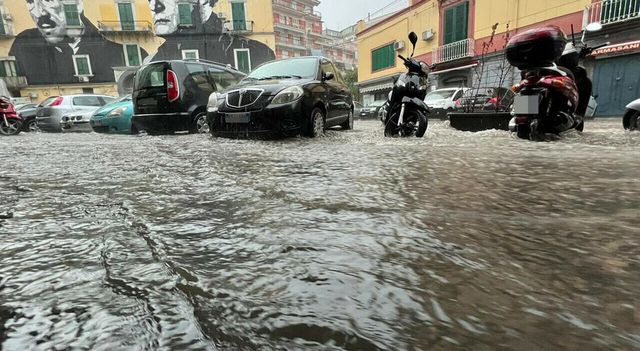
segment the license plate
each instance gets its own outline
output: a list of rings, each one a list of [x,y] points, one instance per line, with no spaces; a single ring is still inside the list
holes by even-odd
[[[248,112],[246,113],[229,113],[225,115],[225,122],[228,123],[249,123],[250,121],[250,115],[252,115]]]
[[[517,95],[514,99],[513,107],[515,115],[522,114],[539,114],[539,95],[531,95],[525,96]]]

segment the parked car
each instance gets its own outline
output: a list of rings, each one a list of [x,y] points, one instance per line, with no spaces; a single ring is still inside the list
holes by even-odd
[[[211,93],[225,89],[238,83],[245,75],[241,72],[218,63],[200,60],[171,60],[150,63],[142,67],[136,74],[132,96],[134,111],[132,122],[136,129],[151,134],[158,134],[185,131],[192,133],[201,133],[208,132],[208,126],[206,122],[206,108],[208,99]]]
[[[94,111],[90,110],[80,110],[76,111],[71,111],[63,116],[60,123],[61,129],[64,132],[91,132],[92,130],[91,126],[89,122],[92,115],[93,115]]]
[[[354,104],[351,93],[331,61],[323,57],[308,56],[268,62],[258,67],[235,87],[210,95],[207,118],[212,135],[236,137],[245,136],[290,136],[301,134],[311,137],[319,136],[327,127],[340,126],[344,129],[352,129]]]
[[[434,90],[427,94],[424,101],[430,109],[431,115],[437,118],[446,118],[447,113],[452,112],[456,109],[456,101],[464,96],[464,93],[470,89],[462,87],[460,88],[446,88]]]
[[[372,103],[365,107],[363,107],[358,115],[361,118],[375,118],[378,116],[378,112],[383,105],[385,104],[386,100],[376,100],[378,101],[373,101]]]
[[[54,96],[50,97],[42,102],[37,109],[36,115],[37,127],[41,130],[47,132],[61,132],[62,128],[61,124],[63,116],[83,116],[85,112],[92,112],[101,107],[116,100],[111,96],[88,94],[82,95],[74,95]]]
[[[125,134],[137,134],[138,132],[135,127],[132,126],[133,108],[133,104],[131,95],[127,95],[95,111],[91,117],[89,122],[93,130],[98,133]]]
[[[16,105],[16,111],[22,118],[23,122],[22,127],[22,131],[27,132],[34,132],[39,130],[37,126],[36,117],[37,109],[39,105],[37,104],[29,103],[27,104]]]
[[[493,111],[498,112],[510,112],[514,99],[515,95],[509,88],[499,87],[493,87],[491,88],[475,89],[471,88],[464,93],[463,97],[457,100],[456,103],[457,110],[465,112],[489,112]]]
[[[364,107],[363,104],[357,101],[354,101],[354,116],[359,116],[360,114],[361,109]]]

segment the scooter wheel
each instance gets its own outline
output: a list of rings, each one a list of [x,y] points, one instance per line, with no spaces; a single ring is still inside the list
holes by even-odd
[[[529,140],[530,136],[530,129],[529,124],[521,124],[517,126],[517,134],[518,138],[523,139]]]

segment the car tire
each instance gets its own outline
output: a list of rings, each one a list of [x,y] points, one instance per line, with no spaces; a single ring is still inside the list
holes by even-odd
[[[354,116],[353,111],[350,111],[347,120],[343,123],[341,124],[341,128],[344,130],[352,130],[354,125]]]
[[[139,133],[138,129],[132,124],[130,130],[131,135],[138,135]]]
[[[35,120],[30,120],[24,127],[24,131],[27,132],[40,132],[40,130],[38,126],[37,125],[37,121]]]
[[[625,130],[639,130],[640,128],[640,111],[636,111],[628,108],[623,117],[623,126]]]
[[[208,123],[207,122],[206,112],[200,112],[198,113],[197,113],[193,120],[192,125],[192,129],[191,127],[190,133],[195,134],[206,134],[210,132]]]
[[[313,138],[321,136],[324,132],[324,125],[325,117],[323,112],[320,108],[316,107],[312,110],[309,120],[308,130],[307,131],[306,136]]]

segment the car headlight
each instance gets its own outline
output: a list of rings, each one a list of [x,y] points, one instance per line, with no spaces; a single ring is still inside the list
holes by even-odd
[[[107,115],[108,118],[114,118],[122,116],[122,115],[127,109],[127,107],[120,107],[113,110],[108,114]]]
[[[215,112],[217,111],[219,106],[218,103],[219,103],[218,94],[217,92],[212,92],[214,93],[210,94],[207,105],[207,111],[210,112]]]
[[[288,88],[287,88],[280,92],[276,96],[271,103],[271,105],[277,105],[289,103],[294,101],[302,97],[304,93],[303,89],[297,86],[293,86]]]

